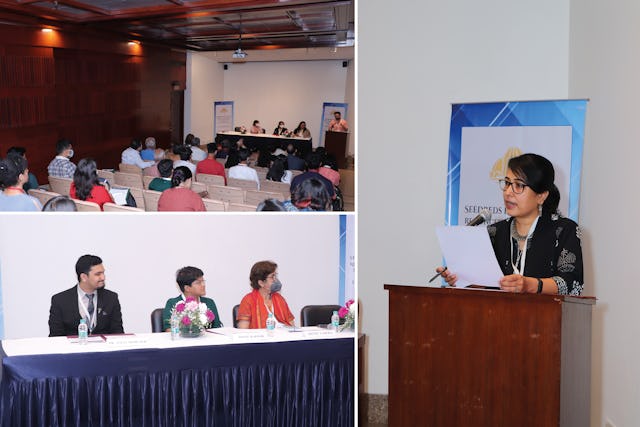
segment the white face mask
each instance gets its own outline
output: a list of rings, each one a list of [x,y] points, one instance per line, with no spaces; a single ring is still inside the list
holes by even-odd
[[[70,149],[67,156],[69,159],[73,157],[74,153],[74,150],[72,149]]]
[[[281,124],[280,123],[279,128],[283,128],[285,126]]]

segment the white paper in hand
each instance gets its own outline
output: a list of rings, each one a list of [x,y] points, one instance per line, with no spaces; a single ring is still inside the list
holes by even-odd
[[[499,287],[499,281],[503,276],[495,256],[486,227],[452,226],[442,226],[435,229],[448,270],[457,276],[456,287],[465,287],[473,284],[491,287]]]

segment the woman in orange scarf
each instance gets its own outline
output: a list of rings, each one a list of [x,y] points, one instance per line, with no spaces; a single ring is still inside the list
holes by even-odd
[[[290,326],[294,326],[294,318],[284,298],[280,295],[279,291],[282,286],[277,278],[277,264],[270,261],[261,261],[254,264],[250,273],[250,281],[253,291],[243,297],[237,314],[238,328],[248,328],[253,329],[266,328],[266,320],[270,312],[273,313],[278,323]]]

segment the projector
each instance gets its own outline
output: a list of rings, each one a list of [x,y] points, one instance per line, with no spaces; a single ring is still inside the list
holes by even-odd
[[[245,52],[240,48],[237,49],[237,50],[233,52],[232,57],[232,58],[237,59],[243,59],[247,57],[247,53]]]

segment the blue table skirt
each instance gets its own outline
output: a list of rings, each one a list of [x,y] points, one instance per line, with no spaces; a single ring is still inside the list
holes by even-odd
[[[3,361],[2,396],[0,409],[2,426],[205,426],[244,427],[248,426],[273,427],[354,426],[354,343],[353,339],[306,341],[123,351],[116,352],[6,357]]]

